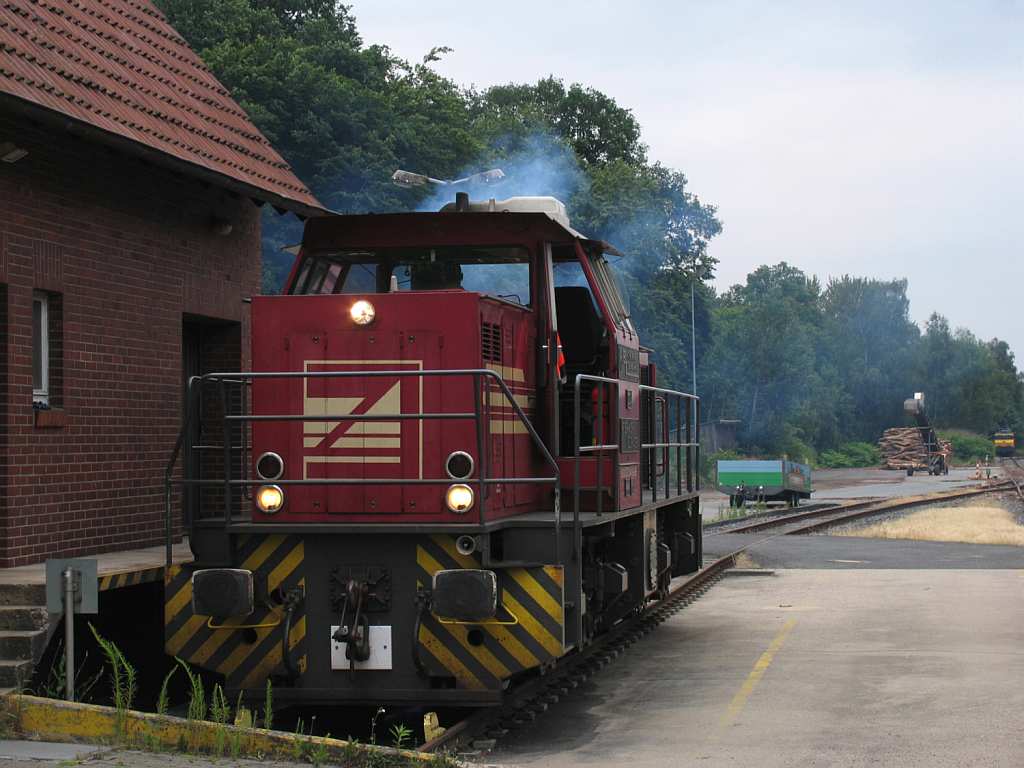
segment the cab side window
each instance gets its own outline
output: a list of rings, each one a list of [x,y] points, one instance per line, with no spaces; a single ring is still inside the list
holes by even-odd
[[[579,261],[555,262],[553,267],[555,308],[559,333],[569,373],[595,373],[600,367],[601,346],[605,336],[605,327],[596,301]]]

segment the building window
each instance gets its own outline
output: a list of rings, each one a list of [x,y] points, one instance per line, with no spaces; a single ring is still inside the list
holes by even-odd
[[[50,393],[49,383],[50,371],[50,359],[49,297],[46,293],[37,292],[33,294],[32,313],[32,342],[33,386],[33,402],[48,405]]]

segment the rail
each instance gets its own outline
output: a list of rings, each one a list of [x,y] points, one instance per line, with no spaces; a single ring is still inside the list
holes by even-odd
[[[342,422],[354,421],[474,420],[477,454],[477,477],[465,482],[478,485],[479,499],[477,504],[481,528],[486,523],[485,505],[488,486],[503,484],[551,484],[553,488],[553,503],[555,562],[559,562],[561,527],[560,476],[558,464],[499,374],[488,369],[428,370],[211,373],[190,378],[186,394],[186,406],[180,431],[165,469],[165,553],[167,565],[171,565],[173,528],[172,501],[175,482],[184,488],[218,486],[223,488],[224,524],[225,533],[231,522],[234,489],[267,484],[266,480],[247,477],[246,439],[235,442],[231,425],[246,425],[259,422],[321,421]],[[381,377],[471,377],[473,382],[473,411],[382,414],[318,414],[313,418],[303,414],[254,414],[229,412],[228,384],[242,386],[242,410],[246,410],[245,388],[257,380],[274,379],[332,379]],[[485,436],[490,414],[492,386],[496,386],[504,398],[504,403],[512,409],[552,474],[548,476],[514,477],[493,477],[487,475],[487,442]],[[188,468],[176,482],[175,469],[201,406],[200,392],[208,385],[215,385],[219,395],[223,441],[221,445],[188,446],[205,450],[218,449],[223,450],[224,478],[207,479],[189,477]],[[347,478],[277,479],[275,485],[318,486],[355,485],[451,485],[452,477],[439,478]],[[233,477],[232,466],[235,452],[240,455],[240,477]]]

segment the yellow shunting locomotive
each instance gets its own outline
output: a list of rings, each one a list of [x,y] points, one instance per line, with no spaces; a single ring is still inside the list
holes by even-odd
[[[1013,431],[1006,429],[1001,429],[994,433],[993,440],[994,452],[996,456],[1011,456],[1015,455],[1015,435]]]

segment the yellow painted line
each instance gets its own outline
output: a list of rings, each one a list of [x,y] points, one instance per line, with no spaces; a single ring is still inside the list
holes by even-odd
[[[454,541],[451,536],[439,535],[435,535],[430,538],[439,546],[459,565],[464,568],[471,569],[476,569],[480,567],[479,563],[471,557],[462,554],[456,549]]]
[[[504,604],[519,620],[520,625],[547,651],[549,655],[556,658],[563,653],[562,641],[556,638],[519,603],[506,591],[502,598]]]
[[[197,616],[193,615],[187,621],[166,643],[166,652],[170,655],[177,655],[181,650],[189,639],[192,637],[204,626],[208,619],[206,616]]]
[[[562,567],[558,566],[544,566],[544,570],[551,579],[557,584],[564,589],[564,572]]]
[[[242,682],[240,687],[245,688],[259,687],[282,662],[281,645],[277,644],[268,652],[256,667],[252,669]],[[306,632],[306,623],[304,615],[291,629],[289,635],[289,648],[291,649],[298,645],[305,636]]]
[[[273,591],[301,564],[304,558],[304,544],[301,540],[292,550],[268,575],[267,586],[268,591]]]
[[[505,434],[509,435],[524,434],[528,434],[528,428],[517,417],[509,419],[491,419],[489,422],[491,434]]]
[[[772,641],[768,648],[757,661],[738,692],[734,696],[726,712],[721,719],[721,727],[727,727],[739,716],[749,698],[769,667],[776,653],[780,650],[786,639],[797,623],[797,619],[789,619]]]
[[[516,660],[523,669],[528,669],[539,666],[540,662],[506,627],[499,625],[484,625],[484,629]]]
[[[184,751],[190,754],[221,754],[227,742],[238,757],[265,760],[268,764],[278,761],[294,761],[295,755],[322,751],[326,764],[393,764],[396,760],[405,765],[415,761],[425,765],[435,763],[437,755],[406,750],[395,751],[391,749],[335,739],[240,727],[129,710],[119,711],[110,707],[25,696],[8,695],[0,698],[0,705],[13,730],[32,740],[99,744],[105,746],[119,743],[144,745],[157,752]]]
[[[559,657],[563,651],[561,640],[554,637],[516,601],[506,592],[502,598],[505,604],[513,611],[528,634],[539,642],[544,649],[553,657]],[[451,537],[442,535],[431,536],[433,541],[444,549],[446,553],[460,565],[466,568],[478,568],[479,564],[473,559],[458,552]],[[559,606],[555,619],[563,624],[563,617]],[[423,554],[436,566],[435,571],[441,568],[425,551]],[[502,643],[518,660],[522,661],[509,645]],[[528,668],[537,665],[540,661],[534,661]],[[537,589],[547,595],[538,584]],[[425,569],[432,572],[431,568],[424,565]],[[526,647],[521,648],[528,653]],[[494,627],[488,626],[489,631]]]
[[[255,570],[266,561],[269,556],[280,546],[284,539],[284,535],[271,535],[266,538],[257,548],[239,567],[244,570]]]
[[[439,624],[454,642],[458,644],[471,655],[489,672],[496,678],[500,680],[510,676],[512,672],[488,649],[484,645],[473,646],[465,638],[467,631],[464,625],[455,625]]]
[[[497,364],[489,364],[484,367],[500,375],[508,384],[509,381],[516,382],[520,382],[525,381],[524,369],[514,367],[504,366]]]
[[[481,625],[521,665],[525,669],[539,666],[540,662],[527,648],[504,627],[499,625]],[[475,647],[461,641],[449,628],[445,627],[454,640],[476,657],[483,665],[497,677],[502,678],[510,675],[510,671],[488,651],[479,646]],[[428,552],[421,547],[417,547],[417,563],[425,570],[431,573],[435,573],[444,568]],[[486,651],[486,656],[482,657],[477,651]],[[437,540],[444,537],[433,537]]]
[[[485,687],[475,675],[456,657],[450,652],[440,640],[433,635],[427,627],[421,625],[420,632],[420,642],[440,663],[468,688],[475,689],[481,689]]]
[[[456,633],[462,633],[461,625],[454,628],[443,624],[442,626],[451,639],[472,655],[483,666],[496,677],[500,679],[510,676],[510,670],[486,648],[482,646],[473,646]],[[417,562],[424,570],[433,573],[444,568],[423,548],[417,546]]]
[[[169,600],[165,602],[165,624],[169,624],[191,601],[191,582],[187,580],[177,593]]]
[[[542,609],[560,624],[563,623],[563,615],[562,606],[531,576],[525,568],[514,568],[506,571]]]
[[[444,568],[428,553],[421,547],[417,547],[417,563],[425,570],[432,574]]]
[[[266,637],[272,632],[277,633],[279,629],[276,627],[255,629],[257,636],[254,642],[250,644],[244,642],[237,646],[227,658],[218,666],[216,671],[221,674],[227,675],[236,670],[255,650]]]
[[[513,408],[504,392],[500,391],[492,391],[488,393],[488,402],[491,406],[500,407]],[[523,395],[512,392],[512,399],[523,409],[533,408],[535,404],[535,398],[529,395]]]
[[[232,632],[228,631],[218,631],[216,632],[211,632],[209,638],[187,659],[194,665],[201,666],[205,664],[220,647],[225,642],[230,638],[234,636]]]

